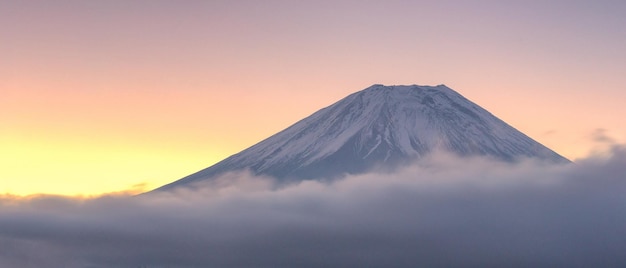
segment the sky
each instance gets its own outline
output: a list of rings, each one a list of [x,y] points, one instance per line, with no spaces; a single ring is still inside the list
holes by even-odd
[[[41,193],[71,195],[94,195],[119,191],[152,189],[195,172],[252,145],[349,94],[375,84],[447,85],[523,132],[571,160],[581,159],[606,145],[626,142],[625,108],[626,82],[623,65],[626,60],[626,1],[544,1],[1,1],[0,11],[0,193],[27,195]]]

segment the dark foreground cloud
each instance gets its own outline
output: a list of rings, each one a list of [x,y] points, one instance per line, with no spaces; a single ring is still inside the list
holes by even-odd
[[[113,195],[90,199],[78,199],[50,196],[19,198],[7,196],[0,198],[0,267],[321,267],[626,267],[626,149],[615,146],[610,153],[591,157],[567,166],[551,166],[529,161],[513,165],[481,159],[462,159],[440,154],[393,174],[369,174],[351,177],[329,184],[309,182],[276,189],[270,179],[254,177],[247,174],[231,174],[198,190],[136,197]]]

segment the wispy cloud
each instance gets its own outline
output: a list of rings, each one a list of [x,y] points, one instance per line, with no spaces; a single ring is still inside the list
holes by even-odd
[[[437,154],[393,174],[375,173],[349,177],[332,183],[306,182],[277,189],[270,178],[258,178],[246,173],[230,174],[197,190],[189,190],[135,197],[125,194],[110,195],[93,198],[72,198],[53,196],[36,196],[25,198],[6,196],[0,198],[0,267],[351,267],[491,267],[581,267],[625,265],[626,233],[626,149],[615,145],[606,157],[591,157],[566,166],[553,166],[528,160],[514,165],[477,158],[459,158],[444,154]]]

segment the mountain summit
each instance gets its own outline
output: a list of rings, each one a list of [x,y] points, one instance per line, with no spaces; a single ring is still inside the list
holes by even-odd
[[[505,161],[514,161],[521,158],[535,158],[556,162],[568,162],[568,160],[525,135],[451,89],[444,85],[434,86],[394,86],[375,85],[354,93],[335,103],[314,113],[282,131],[214,165],[157,189],[166,190],[204,180],[209,180],[227,172],[249,169],[254,174],[271,176],[284,183],[310,179],[331,179],[346,174],[365,173],[374,166],[391,168],[426,155],[435,150],[445,150],[462,156],[481,155]]]

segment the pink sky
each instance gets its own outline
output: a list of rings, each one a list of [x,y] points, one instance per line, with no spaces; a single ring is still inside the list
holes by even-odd
[[[572,160],[581,157],[603,144],[592,141],[593,133],[603,133],[618,142],[625,142],[626,63],[626,2],[616,1],[181,1],[4,1],[0,3],[0,149],[0,193],[29,194],[36,193],[89,194],[123,190],[141,183],[152,189],[210,165],[257,142],[349,94],[374,84],[446,84],[518,129]]]

